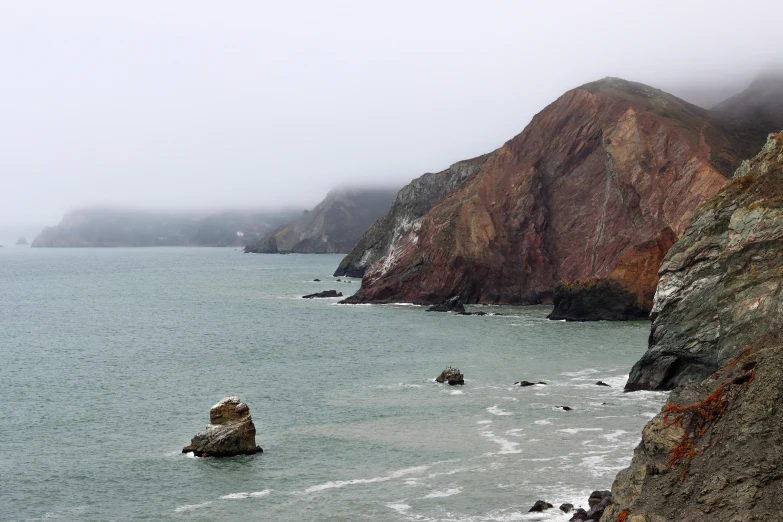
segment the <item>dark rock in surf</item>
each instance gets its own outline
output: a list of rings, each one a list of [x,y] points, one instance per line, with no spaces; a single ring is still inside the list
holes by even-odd
[[[344,294],[335,290],[328,290],[320,292],[306,295],[301,297],[305,299],[322,298],[327,298],[340,297]]]
[[[542,500],[537,500],[533,506],[527,511],[530,512],[542,512],[548,509],[553,507],[553,505],[549,503]]]
[[[455,296],[446,300],[439,304],[431,306],[425,311],[430,312],[455,312],[461,314],[466,314],[464,304],[460,301],[459,296]]]
[[[548,384],[542,381],[536,382],[531,382],[524,380],[523,381],[515,382],[514,385],[518,385],[522,387],[527,387],[537,385],[544,385]]]
[[[573,509],[573,505],[569,503],[564,503],[559,506],[559,509],[565,513],[569,513]]]
[[[557,406],[557,408],[559,408],[563,410],[564,411],[571,411],[574,409],[568,406]]]
[[[596,382],[596,385],[599,386],[610,387],[610,385],[600,380]]]
[[[321,282],[321,280],[317,278],[312,281],[316,282]]]
[[[435,380],[439,383],[446,383],[450,385],[464,385],[464,376],[459,369],[451,366],[448,366]]]
[[[613,504],[611,491],[607,490],[597,490],[592,492],[588,500],[588,502],[590,509],[587,514],[588,514],[587,520],[600,520],[606,508]]]
[[[182,453],[192,453],[198,457],[230,457],[240,455],[249,455],[263,452],[262,448],[255,443],[256,430],[249,412],[249,407],[236,396],[232,396],[223,399],[210,409],[210,423],[205,430],[199,433],[191,440],[191,444],[183,448]]]
[[[578,508],[574,511],[574,515],[569,519],[569,522],[582,522],[588,520],[588,512],[582,508]]]

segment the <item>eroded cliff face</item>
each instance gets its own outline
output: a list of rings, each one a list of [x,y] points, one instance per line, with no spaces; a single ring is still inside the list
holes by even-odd
[[[679,238],[697,205],[715,193],[726,180],[719,168],[734,169],[738,163],[731,140],[711,123],[707,112],[654,88],[617,79],[606,79],[570,91],[535,116],[526,129],[488,157],[478,171],[417,220],[387,254],[366,272],[360,291],[347,302],[394,302],[435,303],[457,294],[466,303],[538,304],[552,302],[553,289],[558,282],[602,278],[614,273],[642,302],[651,300],[657,278],[657,265],[633,259],[632,252],[646,253],[650,241],[669,233]],[[616,273],[623,258],[625,270]]]
[[[351,250],[374,221],[387,213],[396,189],[381,188],[383,189],[336,189],[329,192],[323,201],[299,219],[280,228],[258,243],[247,247],[244,252],[259,253],[344,253]]]
[[[337,276],[362,277],[367,269],[380,259],[389,255],[399,241],[410,229],[414,222],[426,213],[466,179],[477,171],[490,155],[486,154],[475,158],[458,162],[438,173],[427,173],[414,180],[399,191],[392,202],[389,212],[374,223],[363,235],[357,244],[342,261],[333,275]]]
[[[783,300],[783,134],[772,135],[761,153],[743,167],[721,191],[698,210],[690,227],[665,257],[655,298],[653,331],[649,352],[634,368],[628,388],[665,387],[686,383],[672,392],[663,411],[646,426],[629,468],[619,473],[612,488],[614,502],[601,521],[656,522],[683,520],[702,522],[718,520],[742,521],[779,519],[783,503],[783,413],[780,407],[783,391]]]
[[[701,380],[717,370],[744,348],[748,338],[765,332],[771,323],[780,321],[783,308],[779,296],[783,262],[783,135],[771,135],[762,152],[749,162],[745,162],[730,182],[714,197],[699,208],[684,235],[672,248],[663,261],[651,316],[653,323],[648,350],[632,369],[626,389],[669,390],[682,383]]]

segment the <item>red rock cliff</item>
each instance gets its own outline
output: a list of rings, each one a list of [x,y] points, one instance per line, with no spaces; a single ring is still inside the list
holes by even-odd
[[[556,282],[606,277],[621,266],[613,276],[648,305],[657,282],[657,265],[643,258],[656,238],[666,237],[666,248],[683,233],[695,208],[717,191],[726,180],[725,174],[738,163],[730,139],[711,123],[707,112],[654,88],[617,79],[606,79],[569,91],[534,117],[525,130],[491,155],[481,169],[415,223],[390,254],[369,268],[359,292],[347,302],[395,302],[434,303],[457,294],[467,303],[550,303]]]

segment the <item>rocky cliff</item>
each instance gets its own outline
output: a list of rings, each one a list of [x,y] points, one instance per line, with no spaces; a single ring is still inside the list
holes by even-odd
[[[487,154],[469,160],[461,161],[438,173],[427,173],[414,180],[399,191],[392,202],[389,212],[375,222],[362,236],[356,245],[342,261],[333,275],[337,276],[362,277],[367,269],[381,258],[388,256],[402,236],[409,231],[415,221],[427,213],[430,209],[481,167],[489,155]]]
[[[188,246],[242,246],[267,235],[276,228],[294,218],[300,212],[291,210],[247,212],[237,211],[208,214],[152,212],[106,208],[86,208],[67,212],[59,224],[53,227],[46,227],[32,242],[32,247],[105,247]]]
[[[783,391],[783,309],[781,297],[783,269],[783,134],[771,136],[762,152],[739,170],[734,179],[697,211],[690,226],[665,258],[655,299],[654,322],[650,350],[634,369],[629,388],[665,388],[692,381],[674,390],[662,412],[644,428],[642,441],[636,449],[630,467],[619,473],[612,488],[614,504],[607,509],[601,521],[654,522],[685,520],[697,522],[779,520],[783,504],[783,411],[780,407]]]
[[[329,192],[323,201],[299,219],[280,228],[258,243],[247,247],[244,252],[257,253],[345,253],[351,250],[374,221],[386,214],[397,189],[377,188],[375,189],[336,189]]]
[[[685,382],[701,380],[716,371],[744,347],[744,340],[759,327],[764,331],[770,318],[781,315],[777,294],[780,285],[783,229],[783,181],[781,135],[770,136],[761,153],[751,161],[743,163],[733,179],[695,213],[692,224],[665,257],[659,272],[660,279],[651,316],[653,323],[648,350],[632,369],[626,390],[649,389],[667,390]]]
[[[476,172],[413,224],[387,255],[366,271],[360,291],[347,302],[396,302],[435,303],[457,294],[467,303],[551,304],[557,282],[613,277],[644,306],[649,306],[655,288],[657,265],[647,259],[651,241],[672,234],[675,239],[683,233],[695,208],[719,189],[747,151],[710,119],[710,113],[655,88],[610,77],[569,91],[534,117],[524,131],[489,156]]]

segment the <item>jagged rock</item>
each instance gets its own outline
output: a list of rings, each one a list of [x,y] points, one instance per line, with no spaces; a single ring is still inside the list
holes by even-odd
[[[412,225],[388,254],[367,270],[360,290],[345,301],[352,303],[412,302],[418,304],[436,304],[451,295],[460,295],[464,303],[551,304],[557,281],[581,281],[594,277],[604,279],[615,271],[626,254],[624,273],[613,277],[641,302],[651,303],[657,277],[657,263],[650,261],[648,249],[658,249],[656,238],[682,234],[697,206],[715,193],[746,154],[735,132],[726,132],[711,120],[711,113],[651,87],[614,78],[610,78],[573,89],[536,115],[524,131],[495,152],[466,181]]]
[[[606,508],[612,504],[612,493],[608,490],[597,490],[592,492],[588,499],[588,503],[590,508],[587,514],[587,520],[600,520]]]
[[[783,266],[777,247],[783,236],[783,197],[779,189],[779,178],[783,165],[783,134],[771,136],[761,152],[711,200],[700,207],[682,238],[673,246],[660,267],[660,279],[651,316],[653,323],[647,353],[633,366],[625,390],[630,391],[642,389],[669,390],[682,383],[700,381],[716,371],[745,347],[735,340],[736,335],[747,339],[746,331],[765,331],[768,321],[779,316],[776,294],[780,279],[779,268]]]
[[[610,387],[610,385],[600,380],[595,383],[598,386]]]
[[[191,444],[183,448],[182,453],[187,453],[191,452],[198,457],[228,457],[240,455],[248,455],[263,452],[262,448],[256,445],[255,439],[256,429],[252,421],[247,404],[241,402],[237,396],[231,396],[223,399],[210,409],[210,423],[205,430],[199,433],[192,439]]]
[[[392,202],[389,212],[372,224],[349,254],[343,259],[333,276],[363,277],[366,270],[376,262],[390,254],[404,234],[413,226],[415,222],[481,167],[490,154],[486,154],[475,158],[455,163],[443,171],[436,173],[427,173],[414,180],[399,191]]]
[[[335,290],[327,290],[320,292],[306,295],[302,296],[303,299],[322,298],[329,298],[340,297],[344,294]]]
[[[430,312],[454,312],[462,314],[466,314],[465,310],[464,305],[460,300],[459,296],[455,296],[446,300],[439,304],[431,306],[425,311]]]
[[[524,380],[523,381],[515,382],[514,385],[518,385],[522,387],[527,387],[537,385],[544,385],[548,384],[542,381],[536,382],[531,382]]]
[[[783,264],[783,133],[771,136],[765,148],[714,197],[700,208],[682,239],[672,249],[661,268],[661,278],[656,295],[650,349],[632,371],[632,385],[662,389],[675,385],[662,411],[646,425],[629,467],[619,472],[612,486],[614,504],[606,509],[604,520],[614,520],[625,513],[629,522],[683,520],[691,522],[778,520],[783,509],[783,409],[779,406],[783,400],[783,307],[781,303]],[[717,366],[717,370],[699,382],[704,373]]]
[[[560,504],[559,509],[565,513],[569,513],[573,508],[574,507],[572,504],[568,503],[565,503],[561,505]]]
[[[549,503],[542,500],[537,500],[534,504],[528,511],[529,512],[542,512],[548,509],[553,507],[553,505]]]
[[[582,508],[577,508],[572,516],[569,520],[569,522],[582,522],[587,520],[588,516],[588,512]]]
[[[458,368],[448,366],[435,380],[439,383],[447,383],[450,385],[464,385],[464,377]]]

